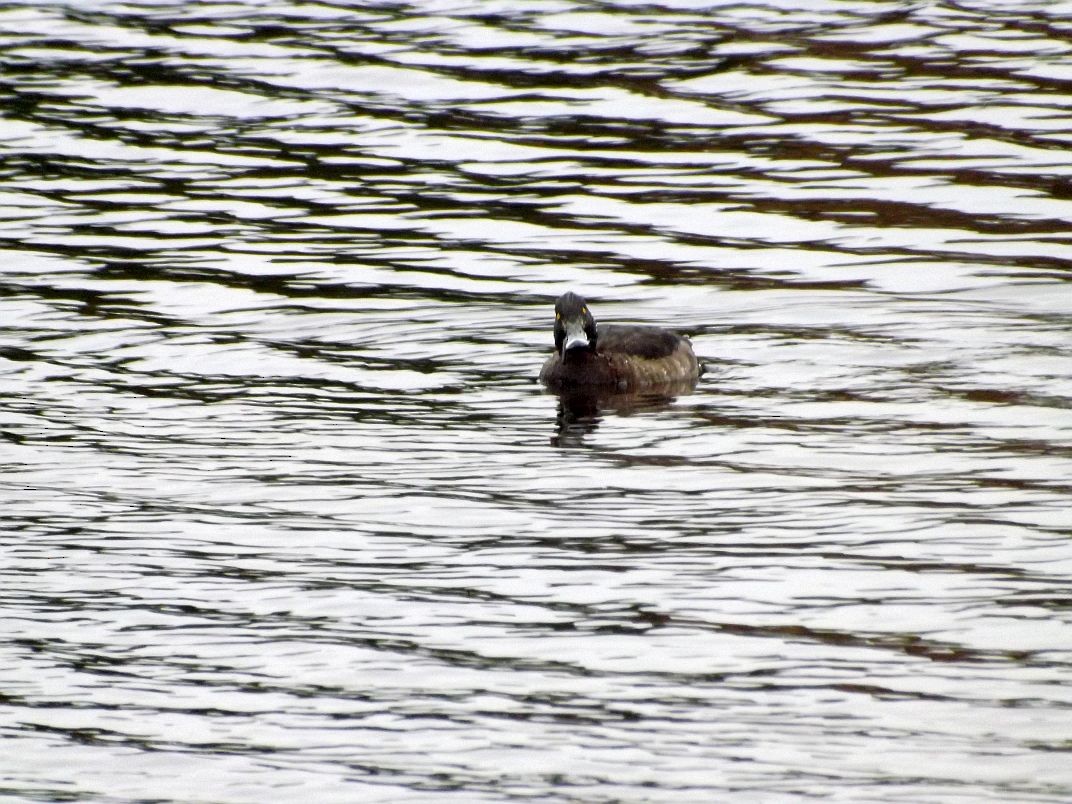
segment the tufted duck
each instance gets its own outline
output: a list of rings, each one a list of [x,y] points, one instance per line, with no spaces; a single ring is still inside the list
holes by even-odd
[[[703,370],[688,340],[682,336],[659,327],[634,325],[597,325],[584,299],[569,291],[555,301],[555,352],[545,363],[540,373],[540,381],[553,388],[587,387],[622,390],[695,380]]]

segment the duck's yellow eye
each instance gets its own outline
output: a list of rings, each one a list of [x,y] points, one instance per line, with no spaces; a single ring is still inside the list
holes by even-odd
[[[588,311],[586,307],[582,307],[581,311],[583,315],[587,315],[588,313]]]
[[[561,316],[557,311],[555,315],[556,321],[561,319]]]

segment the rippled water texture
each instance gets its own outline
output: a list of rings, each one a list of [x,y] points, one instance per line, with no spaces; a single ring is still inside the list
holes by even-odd
[[[198,2],[80,2],[0,4],[0,457],[2,618],[0,795],[15,799],[108,801],[975,802],[1070,802],[1072,785],[1072,3],[804,1]],[[666,324],[687,332],[709,368],[696,387],[561,401],[534,381],[551,347],[552,303],[567,288],[585,294],[600,320]]]

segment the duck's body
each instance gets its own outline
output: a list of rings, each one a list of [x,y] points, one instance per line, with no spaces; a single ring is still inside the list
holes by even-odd
[[[701,367],[687,338],[660,327],[633,325],[607,325],[597,326],[584,300],[575,294],[567,292],[556,301],[555,352],[545,363],[540,374],[540,381],[554,388],[573,387],[624,390],[695,380],[701,372]]]

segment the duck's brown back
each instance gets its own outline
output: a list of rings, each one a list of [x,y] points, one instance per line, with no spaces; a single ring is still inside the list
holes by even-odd
[[[700,365],[687,339],[673,332],[656,327],[633,325],[600,325],[598,329],[597,350],[571,354],[565,361],[557,352],[545,362],[539,380],[553,387],[570,386],[594,386],[625,389],[696,379],[700,373]]]

